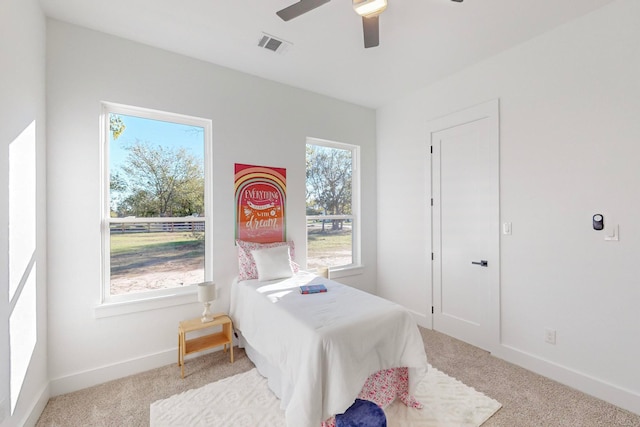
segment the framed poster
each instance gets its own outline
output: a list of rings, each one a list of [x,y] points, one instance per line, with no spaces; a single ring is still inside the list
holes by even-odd
[[[286,191],[286,169],[240,164],[235,164],[235,204],[236,210],[235,233],[236,239],[260,243],[280,242],[286,240],[286,217],[285,213]]]

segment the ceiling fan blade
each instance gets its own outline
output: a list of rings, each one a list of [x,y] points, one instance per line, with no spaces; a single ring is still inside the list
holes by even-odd
[[[375,47],[379,45],[379,16],[373,16],[371,17],[363,17],[364,48]]]
[[[324,4],[329,2],[331,0],[301,0],[296,3],[277,12],[276,13],[279,17],[285,21],[288,21],[299,16],[316,8]]]

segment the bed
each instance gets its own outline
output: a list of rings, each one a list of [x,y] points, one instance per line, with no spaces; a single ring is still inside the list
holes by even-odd
[[[276,278],[264,273],[257,278],[241,274],[232,285],[230,311],[239,340],[260,373],[268,379],[269,386],[279,398],[286,417],[288,427],[317,427],[330,424],[333,416],[344,412],[354,401],[356,397],[396,388],[396,392],[406,391],[403,402],[418,406],[410,397],[413,388],[426,373],[427,363],[423,342],[415,322],[406,309],[394,303],[329,279],[322,278],[310,272],[289,270],[275,275],[286,275]],[[302,295],[298,287],[311,284],[324,284],[328,292]],[[258,259],[257,268],[262,262],[270,271],[277,262],[273,257],[261,259],[259,249],[247,252]],[[252,261],[240,260],[240,265],[246,264]],[[239,245],[239,253],[245,249]],[[293,252],[293,246],[286,254]]]

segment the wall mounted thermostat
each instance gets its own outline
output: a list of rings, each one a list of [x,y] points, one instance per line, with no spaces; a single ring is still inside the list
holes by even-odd
[[[602,214],[597,214],[593,215],[593,229],[598,231],[603,230],[604,226],[604,219]]]

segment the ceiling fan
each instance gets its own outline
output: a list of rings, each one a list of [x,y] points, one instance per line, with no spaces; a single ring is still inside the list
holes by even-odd
[[[352,0],[354,9],[358,14],[362,16],[363,23],[364,43],[365,48],[375,47],[379,45],[379,15],[387,8],[387,0]],[[331,0],[299,0],[299,1],[275,13],[286,22],[304,14],[330,1]],[[461,2],[464,0],[451,0],[457,2]]]

